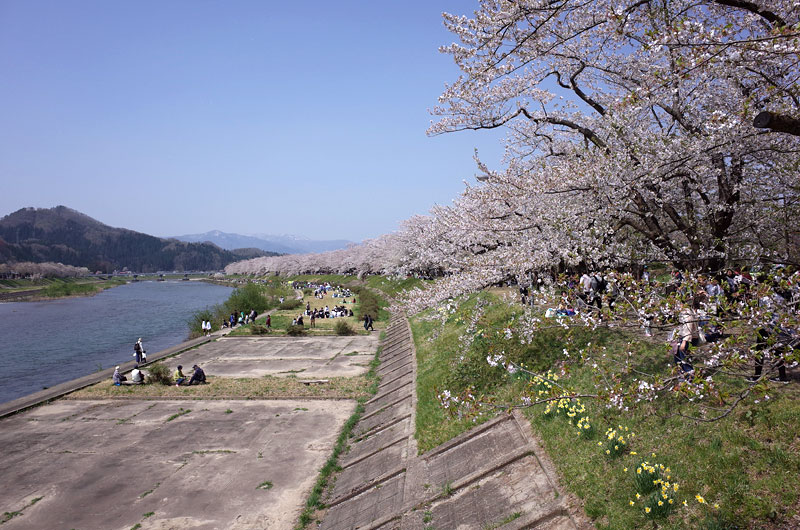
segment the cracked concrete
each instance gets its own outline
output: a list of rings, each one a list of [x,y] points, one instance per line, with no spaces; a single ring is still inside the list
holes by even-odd
[[[169,361],[170,367],[181,363],[185,368],[199,363],[207,374],[226,377],[261,377],[266,375],[281,376],[296,375],[303,378],[352,377],[366,373],[378,345],[378,335],[367,336],[274,337],[232,337],[219,339],[178,355]]]
[[[217,529],[291,528],[318,472],[330,453],[340,428],[356,407],[353,401],[60,401],[4,419],[0,431],[0,473],[5,487],[0,492],[0,512],[15,512],[38,496],[42,499],[3,525],[4,529],[129,529],[138,523],[142,529],[192,528]]]

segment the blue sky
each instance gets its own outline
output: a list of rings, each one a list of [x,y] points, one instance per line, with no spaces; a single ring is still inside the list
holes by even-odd
[[[476,171],[472,157],[475,147],[490,164],[499,165],[503,145],[501,132],[464,132],[430,138],[425,135],[438,95],[459,73],[449,56],[439,53],[437,47],[455,40],[442,26],[441,11],[469,14],[476,6],[471,2],[447,1],[139,1],[135,2],[0,0],[0,217],[25,206],[50,207],[63,203],[108,224],[163,236],[219,230],[241,233],[292,233],[318,239],[344,238],[358,241],[397,229],[398,222],[435,205],[450,203]]]

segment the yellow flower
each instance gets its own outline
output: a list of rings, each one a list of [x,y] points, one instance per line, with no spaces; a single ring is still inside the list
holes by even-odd
[[[625,466],[623,469],[624,472],[627,472],[628,470],[627,466],[626,468]]]
[[[658,502],[658,506],[663,506],[663,501],[659,500]]]
[[[629,505],[633,506],[635,504],[634,501],[629,501]]]
[[[716,503],[712,506],[716,509],[719,509],[719,505]]]
[[[639,468],[637,468],[637,474],[641,474],[642,470],[641,467]]]
[[[646,513],[650,513],[651,510],[650,507],[645,507],[645,511]]]
[[[676,482],[673,486],[673,490],[676,492],[678,491],[679,487],[679,486]]]
[[[637,452],[633,451],[632,450],[630,454],[633,455],[637,455]]]
[[[673,504],[673,499],[669,499],[668,502],[669,504]]]
[[[639,499],[641,496],[639,493],[636,493],[636,499]]]
[[[685,506],[688,506],[687,502],[685,499],[682,504]]]
[[[606,452],[606,454],[610,454],[610,450],[607,449]]]
[[[706,503],[705,499],[700,495],[696,495],[696,499],[699,503],[704,504]]]

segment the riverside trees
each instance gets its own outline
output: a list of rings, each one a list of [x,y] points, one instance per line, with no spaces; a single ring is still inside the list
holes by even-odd
[[[445,14],[445,24],[461,41],[441,49],[452,55],[463,75],[446,89],[433,113],[441,119],[429,129],[433,135],[465,129],[508,128],[507,168],[500,172],[482,168],[480,189],[467,189],[457,205],[437,217],[482,235],[484,249],[516,247],[539,262],[590,260],[609,264],[656,258],[685,267],[718,269],[726,261],[756,254],[765,259],[798,263],[796,234],[785,219],[797,219],[798,137],[755,130],[751,121],[762,109],[796,117],[800,111],[798,95],[798,7],[789,1],[770,2],[769,10],[755,3],[732,1],[674,1],[608,0],[599,2],[535,0],[531,1],[482,1],[473,18]],[[518,244],[519,231],[528,244]]]
[[[401,231],[337,253],[260,261],[263,270],[314,272],[314,266],[333,272],[434,272],[445,276],[434,287],[408,294],[406,308],[415,311],[511,277],[524,278],[529,272],[559,266],[622,267],[654,261],[670,263],[682,269],[717,271],[730,263],[800,264],[800,238],[797,230],[800,139],[791,125],[800,117],[800,6],[792,0],[758,1],[726,0],[483,0],[472,17],[444,14],[445,23],[459,41],[443,48],[461,69],[461,76],[442,93],[429,134],[503,127],[508,131],[505,168],[488,168],[476,157],[480,173],[477,185],[468,186],[452,205],[434,207],[429,215],[408,219]],[[751,350],[753,332],[779,323],[782,328],[797,328],[797,313],[792,305],[769,306],[766,302],[791,279],[777,277],[758,296],[737,299],[724,308],[729,327],[738,328],[732,339],[715,346],[708,355],[704,396],[725,394],[730,388],[709,392],[719,376],[740,379],[758,354]],[[624,309],[612,317],[635,327],[645,314],[657,314],[666,327],[676,322],[682,307],[696,294],[695,277],[682,292],[667,296],[637,286],[632,278],[622,277],[616,283]],[[649,374],[614,389],[613,400],[698,388]],[[532,315],[510,331],[524,339],[545,324]],[[583,325],[598,326],[598,315],[587,311]],[[775,120],[754,120],[765,111]],[[627,369],[624,363],[608,372]]]

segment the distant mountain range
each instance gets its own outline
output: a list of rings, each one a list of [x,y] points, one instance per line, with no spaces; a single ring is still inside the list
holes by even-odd
[[[279,253],[261,250],[251,245],[241,245],[248,248],[225,249],[212,243],[190,242],[161,238],[125,229],[111,227],[75,210],[62,206],[47,209],[23,208],[0,219],[0,263],[31,261],[36,263],[47,262],[58,262],[68,265],[87,267],[92,271],[110,272],[124,268],[136,272],[206,270],[220,270],[234,261]]]
[[[210,242],[224,249],[253,248],[284,254],[316,253],[345,248],[353,242],[345,240],[314,240],[288,235],[272,235],[266,234],[244,235],[223,232],[215,230],[201,234],[174,236],[174,239],[187,242]]]

